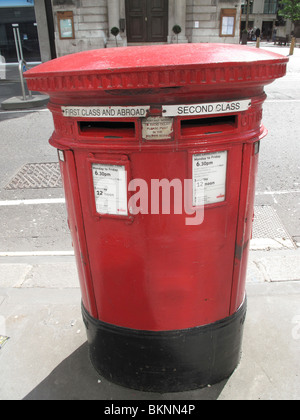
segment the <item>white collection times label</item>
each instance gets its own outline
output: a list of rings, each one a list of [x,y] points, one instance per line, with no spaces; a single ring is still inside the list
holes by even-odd
[[[101,214],[124,216],[128,216],[127,201],[127,175],[125,166],[94,163],[92,167],[96,207],[96,211]]]
[[[217,203],[225,201],[226,195],[226,185],[227,163],[227,151],[222,151],[218,152],[201,154],[197,154],[193,155],[193,206],[199,206],[209,204]]]

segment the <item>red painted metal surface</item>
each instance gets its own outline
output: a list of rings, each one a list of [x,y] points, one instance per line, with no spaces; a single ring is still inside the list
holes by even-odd
[[[190,44],[165,46],[110,49],[87,52],[61,58],[34,68],[25,74],[29,89],[47,92],[51,97],[49,107],[53,114],[55,131],[50,141],[53,146],[65,151],[65,159],[61,164],[71,231],[76,255],[84,305],[93,317],[110,324],[141,330],[159,331],[184,329],[212,323],[235,313],[244,301],[247,260],[251,234],[256,175],[258,160],[258,143],[266,133],[261,123],[264,94],[264,85],[285,74],[287,58],[260,50],[240,46],[209,44]],[[140,214],[124,216],[110,216],[97,214],[91,165],[95,162],[126,166],[128,183],[133,179],[143,179],[149,187],[153,179],[183,180],[192,179],[193,155],[227,151],[226,196],[223,202],[204,205],[204,222],[197,226],[186,226],[186,214],[175,214],[171,205],[171,214]],[[196,104],[249,99],[251,105],[248,110],[210,115],[212,123],[204,116],[174,116],[171,137],[154,141],[145,141],[142,137],[142,117],[101,118],[106,124],[94,124],[99,120],[91,117],[64,117],[61,106],[149,106],[148,116],[163,118],[162,106],[176,104]]]

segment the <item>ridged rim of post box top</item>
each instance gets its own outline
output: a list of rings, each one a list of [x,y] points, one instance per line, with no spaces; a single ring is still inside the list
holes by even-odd
[[[264,84],[285,75],[288,58],[281,55],[258,49],[239,45],[225,44],[175,44],[169,45],[130,47],[103,49],[82,52],[62,57],[45,63],[26,72],[25,76],[30,90],[50,93],[55,92],[83,92],[107,90],[130,89],[161,88],[191,85],[221,85],[239,83],[249,83]]]

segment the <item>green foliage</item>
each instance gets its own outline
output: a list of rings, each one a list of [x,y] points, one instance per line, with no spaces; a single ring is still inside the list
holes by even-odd
[[[119,28],[118,27],[114,27],[111,29],[111,33],[114,37],[115,35],[116,45],[118,47],[117,37],[120,32]]]
[[[173,30],[172,28],[173,32],[177,35],[180,34],[182,30],[180,26],[178,25],[174,25]]]
[[[284,18],[289,19],[293,22],[299,21],[300,19],[300,0],[283,0],[279,2],[279,6],[280,8],[278,14]]]
[[[115,27],[114,26],[111,30],[111,34],[116,37],[120,32],[119,28]]]

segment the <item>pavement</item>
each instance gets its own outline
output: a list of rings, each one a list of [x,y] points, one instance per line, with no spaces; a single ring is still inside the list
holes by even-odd
[[[300,50],[296,49],[295,57],[290,60],[287,78],[275,82],[267,93],[269,98],[265,106],[265,123],[270,129],[269,137],[279,145],[270,157],[268,142],[262,148],[256,199],[258,217],[255,221],[248,266],[247,283],[248,309],[245,327],[241,362],[231,377],[219,384],[188,392],[159,394],[140,392],[115,385],[98,375],[91,365],[88,356],[85,328],[81,316],[81,297],[70,237],[67,227],[62,188],[6,190],[8,183],[24,164],[30,162],[56,162],[56,152],[47,142],[53,127],[50,113],[44,108],[32,113],[0,113],[0,143],[2,152],[0,161],[0,335],[9,337],[0,350],[0,400],[103,400],[107,401],[128,400],[159,401],[203,400],[300,400],[300,222],[299,128],[296,117],[299,113]],[[290,129],[294,134],[290,153],[284,149],[286,138],[283,132]],[[271,45],[263,46],[288,55],[288,48],[276,49]],[[278,117],[274,120],[274,111],[282,104]],[[282,163],[271,164],[279,154]]]
[[[298,400],[300,396],[300,368],[299,363],[300,341],[300,252],[296,251],[252,252],[250,258],[247,287],[248,309],[245,327],[242,358],[240,364],[229,380],[216,385],[199,390],[179,393],[165,394],[144,393],[124,388],[111,383],[97,374],[91,365],[88,356],[85,328],[81,318],[80,299],[75,262],[72,257],[54,257],[41,261],[41,257],[25,257],[22,263],[19,258],[17,263],[8,261],[0,263],[0,328],[2,316],[2,331],[10,337],[0,352],[1,375],[0,380],[0,399],[17,400],[23,399],[42,400],[204,400]]]
[[[4,110],[27,109],[37,108],[42,107],[48,103],[49,99],[48,95],[41,94],[37,92],[33,95],[30,95],[27,88],[26,82],[24,82],[25,98],[24,97],[22,91],[19,70],[17,65],[13,63],[6,64],[0,63],[0,80],[2,83],[2,91],[6,90],[8,94],[6,98],[2,98],[1,103],[1,108]],[[28,66],[28,70],[33,67],[40,63],[31,63]],[[3,94],[3,91],[0,95],[0,98]]]

